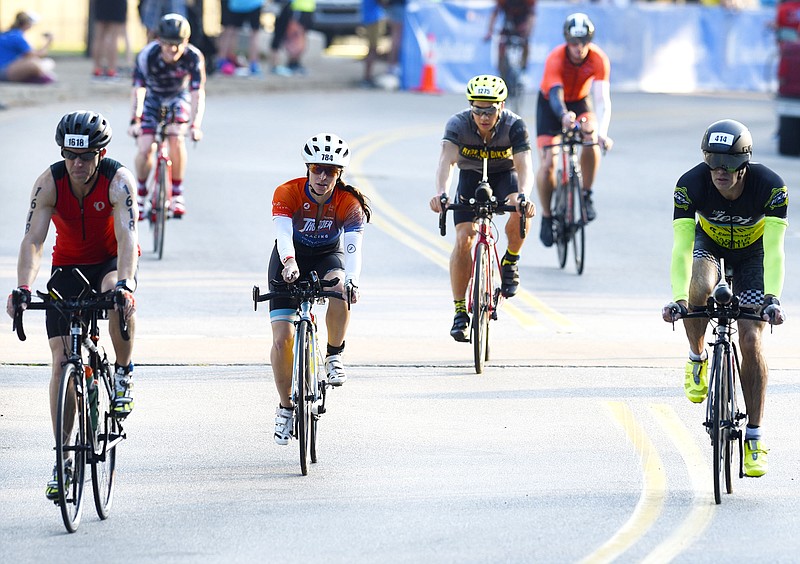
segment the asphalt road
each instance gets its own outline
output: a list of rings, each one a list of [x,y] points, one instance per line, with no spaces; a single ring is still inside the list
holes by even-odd
[[[469,346],[453,342],[447,334],[453,316],[446,265],[452,235],[439,237],[435,215],[427,209],[445,119],[466,104],[460,96],[348,91],[344,92],[221,96],[209,104],[204,141],[190,150],[186,219],[169,222],[164,260],[153,259],[148,227],[142,226],[136,349],[136,409],[126,426],[130,438],[120,447],[119,482],[111,519],[98,523],[89,504],[78,534],[66,536],[56,508],[41,495],[52,464],[52,440],[46,406],[47,352],[42,322],[33,312],[26,317],[29,340],[20,344],[10,330],[0,333],[0,552],[11,561],[62,561],[67,553],[89,562],[107,558],[90,540],[119,539],[118,553],[133,561],[204,561],[291,560],[419,562],[554,561],[716,561],[757,555],[768,562],[794,561],[797,553],[799,450],[790,417],[800,391],[794,312],[798,310],[798,236],[790,206],[787,281],[783,299],[790,321],[764,338],[772,372],[764,425],[772,469],[764,479],[737,480],[735,493],[715,507],[711,495],[710,444],[701,426],[702,408],[688,403],[681,391],[686,344],[682,330],[660,322],[659,307],[670,298],[671,196],[676,178],[700,159],[699,140],[707,123],[725,117],[739,118],[754,131],[756,158],[780,171],[791,190],[800,183],[797,161],[776,155],[772,103],[764,96],[674,96],[615,93],[611,134],[618,144],[604,161],[594,196],[599,217],[587,230],[587,264],[583,276],[557,268],[555,252],[537,243],[538,220],[522,254],[522,294],[507,303],[492,331],[492,358],[484,375],[474,375]],[[273,187],[303,172],[298,151],[307,137],[327,129],[348,139],[355,155],[348,178],[369,193],[376,215],[366,234],[362,300],[354,309],[345,358],[352,380],[331,394],[329,412],[320,423],[320,462],[300,477],[295,443],[279,448],[270,439],[276,397],[267,365],[270,335],[265,311],[252,312],[251,286],[265,283],[266,261],[272,246],[270,204]],[[0,133],[12,164],[1,176],[0,286],[14,287],[16,256],[32,180],[58,156],[51,134],[60,115],[76,107],[74,102],[15,110],[0,115]],[[100,110],[118,127],[109,155],[131,163],[134,146],[123,134],[128,108],[118,100],[86,99],[79,105]]]

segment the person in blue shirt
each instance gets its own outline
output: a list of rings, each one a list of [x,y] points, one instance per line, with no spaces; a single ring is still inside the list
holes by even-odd
[[[55,64],[53,60],[45,57],[52,42],[53,36],[49,33],[44,33],[45,45],[39,49],[33,49],[24,36],[25,32],[29,30],[38,20],[37,16],[31,12],[21,11],[16,15],[14,23],[10,29],[0,35],[0,81],[43,83],[51,83],[56,79],[53,71]]]

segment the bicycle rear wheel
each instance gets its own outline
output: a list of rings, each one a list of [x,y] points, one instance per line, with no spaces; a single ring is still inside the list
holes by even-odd
[[[725,404],[723,397],[724,393],[724,379],[723,366],[724,358],[722,348],[718,346],[715,350],[711,369],[708,401],[710,402],[711,422],[711,433],[713,453],[714,496],[716,505],[721,503],[722,484],[724,480],[726,451],[727,443],[723,426],[723,412]]]
[[[163,252],[165,233],[165,228],[167,211],[167,192],[168,188],[167,183],[171,180],[167,178],[168,174],[167,162],[159,159],[157,167],[157,177],[158,179],[156,187],[157,192],[154,196],[155,200],[152,213],[152,218],[154,222],[153,228],[154,244],[154,251],[160,260],[163,256]]]
[[[97,390],[96,404],[90,405],[90,422],[95,434],[94,450],[91,463],[92,482],[95,508],[100,519],[106,519],[109,515],[113,499],[116,456],[116,442],[121,434],[120,423],[113,415],[112,406],[113,388],[112,375],[107,363],[102,363],[95,371],[95,379]]]
[[[308,400],[309,394],[307,387],[311,362],[308,352],[309,348],[310,329],[308,321],[300,320],[296,334],[298,355],[294,360],[294,376],[296,384],[297,394],[295,401],[297,435],[300,451],[300,463],[302,476],[308,474],[308,463],[310,459],[310,450],[311,404]]]
[[[62,371],[57,408],[56,433],[56,454],[57,476],[59,491],[58,503],[60,507],[63,522],[68,532],[72,533],[76,531],[81,519],[83,503],[84,477],[86,457],[86,421],[85,394],[77,391],[84,388],[84,375],[71,363],[67,363]],[[65,471],[65,462],[72,460],[72,474],[71,479]]]
[[[489,285],[488,271],[489,265],[489,250],[487,245],[479,243],[476,248],[475,255],[474,276],[472,288],[473,292],[472,327],[471,326],[474,357],[475,373],[482,374],[488,346],[489,299],[491,299]]]
[[[572,239],[575,265],[578,276],[582,274],[584,267],[585,251],[584,212],[584,205],[582,193],[582,184],[576,170],[575,175],[570,179],[570,183],[573,196],[572,199],[572,217],[570,222],[572,231]]]

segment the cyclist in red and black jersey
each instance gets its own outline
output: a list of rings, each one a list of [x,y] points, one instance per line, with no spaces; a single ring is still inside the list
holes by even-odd
[[[350,304],[359,300],[359,278],[361,270],[363,230],[372,213],[363,193],[342,181],[343,172],[350,162],[350,150],[346,142],[334,134],[321,133],[308,139],[301,152],[307,169],[306,175],[289,181],[277,187],[273,195],[272,212],[276,241],[269,263],[268,278],[273,291],[272,281],[281,279],[291,283],[315,270],[323,279],[339,278],[339,284],[330,289],[350,297]],[[287,298],[270,300],[270,316],[273,338],[270,359],[276,386],[280,399],[276,414],[274,440],[281,445],[288,444],[293,424],[293,407],[291,397],[293,350],[293,322],[296,316],[297,304]],[[329,384],[341,386],[347,379],[342,360],[350,314],[347,303],[337,299],[328,300],[326,316],[327,350],[325,365]]]
[[[744,125],[734,120],[726,119],[711,124],[705,132],[701,144],[705,160],[681,176],[674,191],[673,242],[671,272],[673,300],[662,309],[662,318],[672,323],[690,308],[704,306],[721,275],[719,258],[734,269],[733,287],[742,305],[758,308],[764,320],[774,324],[782,324],[785,315],[778,299],[783,287],[785,268],[784,238],[787,225],[788,190],[782,178],[764,165],[750,161],[752,152],[752,136]],[[740,378],[747,411],[744,470],[747,476],[758,477],[767,472],[767,450],[763,444],[760,426],[764,408],[768,371],[761,347],[763,324],[755,321],[739,320],[738,327],[742,360]],[[706,338],[707,319],[685,319],[684,325],[690,347],[689,360],[686,365],[684,387],[687,398],[694,403],[701,403],[708,393]]]
[[[153,166],[155,146],[155,131],[160,119],[161,106],[167,105],[172,109],[174,122],[167,129],[170,157],[172,161],[172,199],[170,203],[170,210],[174,218],[180,218],[186,213],[183,182],[187,160],[187,155],[184,137],[188,129],[193,141],[200,141],[203,135],[201,125],[205,110],[205,60],[201,51],[189,43],[191,29],[188,20],[179,14],[167,14],[159,21],[158,40],[150,43],[137,55],[133,78],[132,103],[132,115],[129,134],[137,138],[137,153],[135,158],[140,214],[140,220],[144,218],[148,193],[147,181]]]
[[[596,214],[591,197],[592,189],[599,167],[601,150],[609,150],[613,143],[608,135],[611,113],[610,84],[610,63],[606,54],[592,42],[595,31],[594,25],[585,13],[576,13],[568,16],[564,23],[563,32],[566,43],[555,47],[546,59],[544,72],[537,103],[537,144],[539,148],[540,167],[537,173],[536,182],[542,208],[540,239],[545,246],[550,247],[553,243],[551,200],[556,181],[556,152],[546,146],[558,143],[563,129],[569,129],[582,120],[583,139],[597,144],[582,147],[580,157],[587,216],[588,221],[595,220]]]
[[[56,238],[52,258],[52,271],[62,267],[63,275],[53,284],[65,298],[76,297],[82,288],[71,274],[72,267],[79,267],[95,290],[103,292],[115,289],[126,299],[121,311],[110,312],[109,331],[116,356],[114,414],[123,419],[133,409],[132,388],[132,351],[135,328],[135,302],[133,297],[139,253],[137,223],[138,211],[134,191],[135,181],[132,173],[118,162],[105,157],[112,134],[111,127],[102,115],[89,111],[78,111],[64,115],[56,129],[55,141],[61,148],[62,160],[53,164],[38,177],[33,188],[17,265],[17,288],[28,300],[40,267],[44,244],[51,221],[56,226]],[[49,388],[52,421],[55,426],[60,376],[66,354],[63,337],[68,335],[68,324],[62,316],[51,310],[46,311],[46,326],[52,358],[52,374]],[[59,493],[55,468],[53,478],[48,484],[46,493],[49,499],[56,499]],[[117,315],[122,315],[127,319],[130,336],[128,342],[121,337]],[[6,311],[13,317],[15,304],[9,295]]]
[[[501,78],[491,75],[478,75],[470,80],[465,91],[471,107],[452,116],[446,124],[435,180],[436,192],[429,205],[434,212],[442,212],[442,196],[446,197],[454,167],[459,166],[459,175],[456,200],[466,201],[473,196],[482,176],[484,155],[487,157],[488,180],[498,201],[517,206],[518,211],[510,214],[504,230],[509,244],[501,261],[502,281],[501,291],[508,299],[516,294],[519,284],[518,263],[523,242],[519,229],[521,213],[530,219],[535,213],[533,202],[528,199],[533,183],[530,141],[525,123],[519,116],[506,109],[504,102],[508,95],[507,86]],[[472,212],[455,211],[456,241],[450,259],[450,277],[456,315],[450,333],[457,342],[469,342],[469,319],[465,297],[472,269],[471,250],[477,235]]]

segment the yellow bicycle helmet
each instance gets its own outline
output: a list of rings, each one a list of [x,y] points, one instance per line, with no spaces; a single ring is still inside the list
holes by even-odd
[[[508,95],[508,89],[503,79],[493,75],[479,75],[472,78],[467,85],[466,96],[469,101],[478,101],[501,102],[505,101]]]

